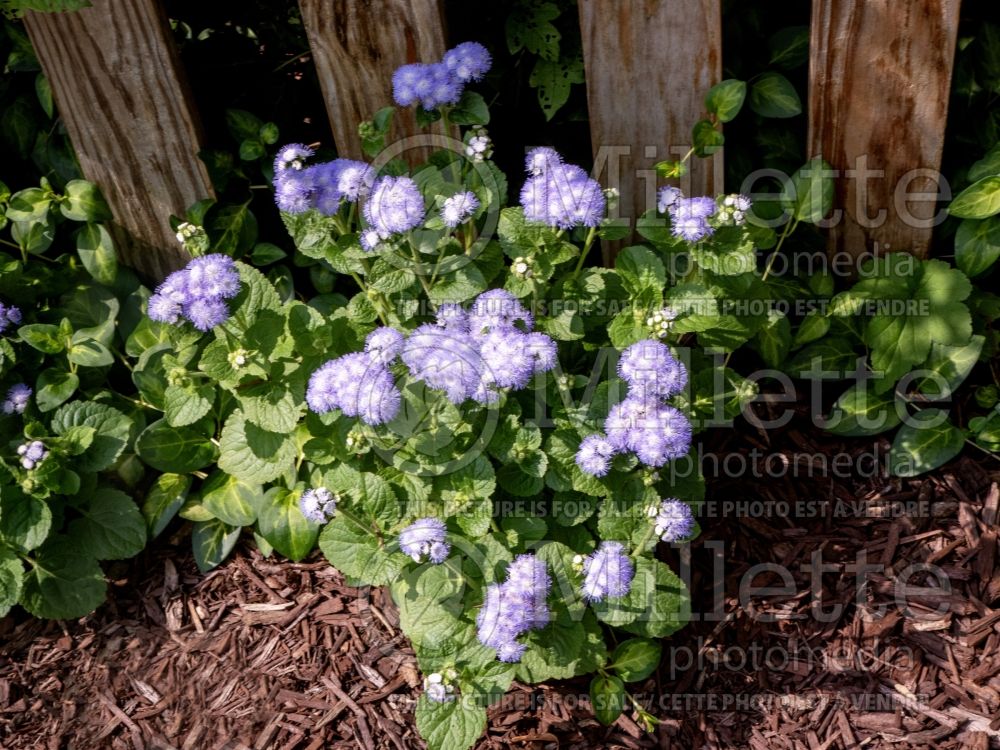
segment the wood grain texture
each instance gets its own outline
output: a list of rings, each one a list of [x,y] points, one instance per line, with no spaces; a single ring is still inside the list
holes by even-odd
[[[719,0],[579,0],[592,143],[599,180],[607,187],[617,187],[621,192],[618,215],[633,221],[655,205],[656,176],[652,167],[657,161],[681,159],[691,146],[691,127],[704,116],[704,94],[721,79],[721,12]],[[691,158],[691,171],[678,183],[687,194],[704,195],[722,189],[722,152],[708,159]]]
[[[845,251],[856,257],[863,252],[906,251],[922,256],[927,254],[935,211],[934,201],[907,202],[901,192],[937,194],[936,174],[940,166],[961,0],[813,0],[810,52],[809,133],[810,153],[823,156],[840,173],[835,192],[835,208],[843,210],[843,220],[833,221],[829,239],[830,253]],[[865,176],[860,170],[872,170],[877,173]]]
[[[391,77],[396,68],[407,63],[439,61],[446,50],[442,0],[298,0],[323,93],[336,147],[340,156],[361,159],[363,154],[357,128],[360,122],[371,118],[376,111],[393,103]],[[412,108],[399,108],[394,115],[394,125],[388,143],[419,133]],[[413,164],[427,156],[425,148],[400,155]],[[430,130],[440,133],[446,132],[439,122]]]
[[[160,279],[187,259],[168,223],[170,214],[180,214],[195,201],[213,195],[209,177],[197,155],[202,141],[197,116],[190,99],[165,15],[157,0],[94,0],[93,7],[72,13],[27,13],[25,22],[85,176],[100,186],[115,216],[121,260],[152,279]]]

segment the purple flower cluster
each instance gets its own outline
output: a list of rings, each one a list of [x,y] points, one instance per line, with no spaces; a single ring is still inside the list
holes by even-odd
[[[363,232],[360,239],[362,247],[367,251],[372,251],[383,241],[394,235],[406,232],[418,226],[423,222],[425,213],[424,202],[417,183],[411,178],[404,176],[398,177],[384,176],[376,181],[364,208],[364,215],[369,228]]]
[[[327,216],[335,215],[340,209],[343,202],[354,203],[368,195],[375,181],[375,173],[372,167],[362,162],[341,158],[308,166],[307,161],[315,152],[303,144],[288,144],[278,151],[274,166],[275,201],[281,211],[295,214],[314,209]]]
[[[401,551],[412,558],[417,563],[421,562],[426,558],[435,564],[440,564],[446,560],[450,551],[450,546],[446,539],[446,527],[444,522],[437,518],[431,517],[418,519],[400,532],[398,540]]]
[[[590,435],[582,441],[576,456],[576,463],[583,472],[595,476],[604,476],[610,470],[611,460],[616,453],[633,452],[644,465],[658,467],[687,453],[690,446],[692,431],[690,423],[682,412],[663,401],[680,392],[687,385],[687,370],[663,343],[651,339],[637,342],[623,352],[618,365],[619,376],[629,385],[626,399],[612,407],[605,421],[603,434]]]
[[[232,257],[220,254],[212,254],[192,259],[184,269],[172,273],[162,282],[148,302],[147,313],[152,320],[177,325],[183,318],[202,331],[207,331],[226,321],[231,313],[225,300],[235,297],[240,288],[240,277]]]
[[[695,518],[689,505],[676,498],[666,498],[658,505],[653,505],[646,511],[654,526],[654,532],[662,541],[671,542],[682,540],[692,535],[695,527]]]
[[[299,508],[302,514],[306,519],[315,523],[324,523],[334,514],[340,497],[324,487],[305,490],[299,500]]]
[[[448,228],[455,228],[473,214],[480,207],[480,203],[471,190],[448,197],[443,203],[440,215],[443,222]]]
[[[714,199],[706,196],[700,197],[686,198],[677,187],[668,186],[660,189],[658,196],[657,207],[660,212],[669,214],[671,221],[671,232],[675,236],[691,242],[699,241],[711,235],[716,230],[709,219],[715,215],[718,207]]]
[[[479,295],[468,312],[453,304],[442,305],[438,312],[436,324],[422,325],[412,332],[403,347],[401,357],[414,378],[424,381],[429,387],[444,391],[448,400],[458,404],[470,398],[482,404],[496,403],[502,389],[522,389],[534,375],[551,370],[556,365],[557,347],[548,335],[532,331],[533,317],[509,291],[494,289]]]
[[[600,601],[608,597],[619,598],[627,595],[630,590],[635,571],[631,559],[620,542],[605,540],[595,552],[585,558],[583,562],[584,581],[582,587],[583,597],[589,601]]]
[[[544,628],[549,622],[551,615],[546,602],[551,585],[551,580],[544,562],[529,554],[523,554],[515,558],[508,568],[506,581],[502,584],[494,583],[487,587],[483,606],[477,617],[478,640],[485,646],[495,649],[499,660],[508,663],[519,662],[527,647],[515,639],[531,630]]]
[[[440,63],[415,63],[402,66],[395,71],[392,78],[394,101],[401,106],[410,106],[418,104],[425,110],[431,110],[444,105],[453,105],[458,102],[467,83],[480,80],[491,67],[491,56],[484,46],[475,42],[465,42],[446,52]]]
[[[570,229],[577,226],[596,227],[604,217],[607,205],[604,193],[599,183],[593,179],[580,167],[564,163],[561,156],[551,148],[541,147],[529,152],[526,158],[526,169],[530,176],[521,190],[520,201],[526,219],[562,229]]]
[[[6,397],[2,405],[2,411],[6,414],[23,413],[27,407],[30,398],[33,392],[31,388],[23,383],[12,386],[8,391]]]
[[[22,319],[22,314],[19,308],[11,305],[5,305],[0,301],[0,333],[3,333],[9,325],[19,325]]]
[[[17,449],[17,453],[21,458],[21,464],[24,469],[31,470],[48,456],[49,452],[46,448],[43,442],[37,440],[20,445]]]
[[[389,367],[396,357],[402,344],[402,336],[393,329],[382,327],[370,333],[366,340],[366,351],[347,354],[327,362],[312,374],[307,387],[306,400],[311,410],[320,414],[338,409],[346,416],[359,418],[368,425],[377,426],[391,421],[398,414],[402,398]]]

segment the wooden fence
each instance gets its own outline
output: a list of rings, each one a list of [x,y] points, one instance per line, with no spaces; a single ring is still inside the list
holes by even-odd
[[[934,203],[899,194],[937,191],[931,176],[940,166],[960,0],[813,0],[808,101],[810,155],[822,155],[838,172],[835,206],[844,216],[830,231],[830,248],[856,254],[873,247],[927,254]],[[93,7],[70,14],[28,14],[25,21],[86,176],[101,186],[123,233],[133,240],[123,251],[127,263],[155,278],[183,260],[167,220],[213,192],[205,168],[196,156],[201,147],[199,120],[171,39],[169,24],[158,0],[93,0]],[[631,218],[652,202],[652,163],[684,153],[690,142],[690,126],[703,115],[703,93],[722,77],[721,0],[579,0],[592,143],[599,162],[612,154],[622,175],[620,215]],[[446,48],[441,0],[298,0],[326,102],[334,142],[342,155],[361,156],[355,124],[389,102],[391,72],[402,63],[438,59]],[[722,152],[695,164],[683,187],[697,195],[721,190]],[[411,114],[398,118],[396,137],[417,130]],[[859,179],[859,170],[869,170],[869,180]]]

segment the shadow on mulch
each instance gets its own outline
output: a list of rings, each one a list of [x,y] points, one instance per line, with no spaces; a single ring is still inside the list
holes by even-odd
[[[933,474],[911,480],[885,478],[886,441],[841,440],[813,429],[802,411],[793,426],[780,432],[726,431],[704,460],[710,490],[702,514],[703,534],[688,552],[663,548],[665,558],[691,578],[696,621],[664,643],[664,659],[657,675],[630,688],[662,723],[648,735],[626,714],[608,729],[594,721],[585,697],[586,679],[538,687],[517,685],[490,713],[489,729],[478,748],[750,748],[754,750],[880,748],[986,748],[1000,740],[1000,607],[1000,572],[997,567],[1000,462],[968,454]],[[422,748],[411,715],[421,680],[411,650],[397,629],[394,607],[383,590],[353,590],[322,559],[295,564],[264,559],[247,547],[206,577],[197,573],[184,536],[177,535],[118,568],[112,600],[94,615],[76,622],[49,623],[9,617],[0,624],[0,750],[147,748],[161,750],[318,750],[322,748]]]

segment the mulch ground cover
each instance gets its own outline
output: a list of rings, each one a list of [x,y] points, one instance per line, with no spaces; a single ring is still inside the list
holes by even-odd
[[[942,469],[915,479],[894,479],[872,469],[885,466],[885,440],[840,440],[810,427],[804,411],[783,431],[728,430],[710,438],[708,499],[702,513],[703,534],[686,554],[663,548],[664,559],[690,575],[696,621],[664,643],[664,660],[656,676],[629,687],[661,722],[653,734],[643,733],[629,711],[608,729],[593,720],[583,679],[539,687],[518,685],[490,713],[489,727],[478,748],[735,748],[809,750],[861,748],[986,748],[1000,744],[1000,570],[997,551],[1000,513],[1000,462],[972,450]],[[182,532],[154,544],[145,554],[112,570],[114,595],[96,614],[75,622],[39,622],[17,615],[0,623],[0,749],[318,750],[322,748],[421,748],[412,713],[421,678],[385,591],[352,589],[319,556],[297,565],[263,558],[248,545],[208,576],[197,573]]]

